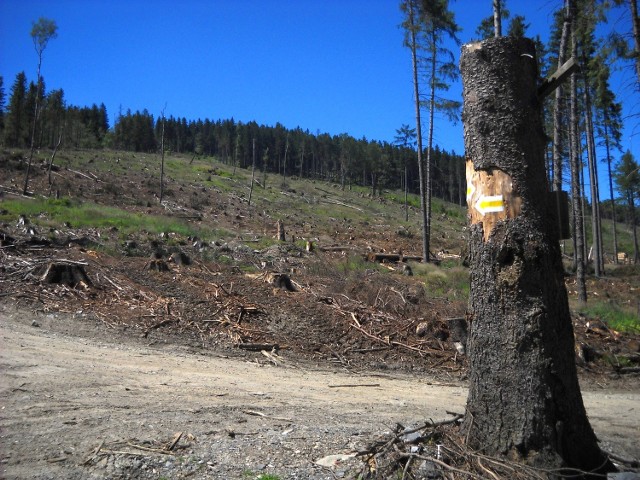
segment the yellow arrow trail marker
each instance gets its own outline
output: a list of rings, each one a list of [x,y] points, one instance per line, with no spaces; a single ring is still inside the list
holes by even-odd
[[[504,203],[503,196],[499,195],[487,196],[481,195],[478,199],[474,206],[478,211],[483,216],[488,213],[496,213],[504,211]]]
[[[520,213],[521,199],[513,190],[513,182],[511,176],[499,169],[495,168],[487,170],[475,170],[472,161],[467,161],[466,169],[467,181],[467,202],[469,209],[469,216],[471,224],[482,223],[485,241],[488,239],[494,227],[499,221],[516,217]]]

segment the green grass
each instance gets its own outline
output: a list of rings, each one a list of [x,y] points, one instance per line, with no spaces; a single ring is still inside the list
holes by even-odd
[[[626,307],[613,302],[601,302],[590,303],[580,309],[581,313],[590,318],[598,318],[605,323],[611,328],[621,332],[640,333],[640,318],[637,312],[632,311],[634,306]]]
[[[186,236],[193,235],[201,235],[197,228],[183,221],[166,217],[130,212],[116,208],[65,199],[56,200],[52,199],[21,200],[7,200],[2,202],[2,210],[7,211],[0,216],[1,221],[16,221],[19,215],[25,215],[31,223],[43,226],[56,226],[68,222],[72,228],[108,228],[115,227],[124,235],[135,232],[144,231],[151,233],[171,232]]]
[[[343,261],[339,261],[336,266],[338,271],[345,274],[363,272],[366,270],[374,270],[387,271],[378,264],[369,262],[360,255],[348,255]]]
[[[468,300],[470,289],[469,274],[468,270],[460,266],[453,264],[449,264],[445,266],[438,266],[432,263],[427,264],[411,262],[410,265],[415,276],[422,279],[428,295],[432,297],[442,297],[453,298],[461,300]]]

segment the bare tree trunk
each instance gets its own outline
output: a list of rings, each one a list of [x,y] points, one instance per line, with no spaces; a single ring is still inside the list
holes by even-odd
[[[588,81],[585,77],[583,94],[584,100],[584,114],[587,143],[587,149],[590,184],[591,201],[592,223],[592,243],[593,247],[595,276],[599,277],[604,274],[603,250],[602,245],[599,193],[599,186],[593,124],[592,119],[592,109]]]
[[[635,200],[633,191],[629,191],[627,194],[629,210],[630,220],[631,220],[632,232],[634,247],[634,264],[640,263],[640,253],[638,244],[637,225],[636,215],[635,208]]]
[[[51,195],[52,185],[51,173],[54,160],[59,147],[61,145],[63,134],[63,130],[61,129],[59,133],[58,141],[57,142],[52,153],[48,166],[47,170],[49,189],[49,195]]]
[[[303,141],[302,146],[301,152],[300,163],[299,178],[302,179],[303,177],[303,168],[304,162],[305,148],[305,144]]]
[[[253,191],[255,176],[256,151],[255,150],[256,146],[256,142],[255,137],[252,141],[252,172],[250,188],[250,192],[248,201],[248,205],[251,206],[252,193]]]
[[[629,0],[630,7],[633,27],[633,31],[635,51],[636,72],[639,85],[640,83],[640,19],[638,13],[637,0]]]
[[[432,31],[431,46],[431,69],[429,107],[429,125],[427,151],[427,156],[425,164],[425,192],[426,218],[424,247],[425,255],[423,262],[430,263],[430,232],[432,212],[432,176],[431,171],[433,140],[435,103],[436,62],[437,58],[436,43],[436,34]]]
[[[563,139],[562,130],[563,125],[562,110],[562,106],[563,88],[561,83],[555,91],[555,100],[553,110],[553,123],[554,127],[553,138],[553,191],[562,191],[562,186],[563,175],[562,168],[562,143]],[[557,68],[559,68],[565,63],[565,53],[567,41],[569,34],[569,21],[568,0],[565,0],[565,8],[564,19],[558,55],[558,63]]]
[[[615,204],[612,173],[611,166],[610,145],[608,133],[608,118],[605,118],[604,124],[605,134],[605,138],[606,156],[608,172],[609,188],[612,215],[613,229],[613,248],[614,262],[618,264],[618,253],[617,230],[617,225]]]
[[[417,42],[415,29],[417,24],[412,2],[409,1],[410,43],[410,47],[412,58],[414,93],[416,124],[416,135],[418,155],[418,159],[420,190],[422,230],[422,247],[423,261],[428,262],[429,256],[429,237],[426,199],[425,182],[425,169],[423,157],[422,146],[421,114],[420,107],[417,51]]]
[[[408,221],[408,197],[407,170],[406,160],[405,159],[404,172],[404,197],[405,217],[405,221]]]
[[[165,126],[164,109],[162,115],[162,123],[161,146],[161,164],[160,187],[160,192],[159,201],[162,205],[164,190],[164,159],[165,153],[164,142]]]
[[[501,10],[501,0],[493,0],[493,8],[494,26],[495,38],[502,36],[501,15],[502,15]]]
[[[572,196],[573,216],[575,224],[574,234],[575,238],[575,256],[576,276],[578,299],[579,303],[586,303],[587,299],[586,288],[585,270],[584,247],[585,243],[583,223],[584,224],[583,212],[581,207],[582,195],[580,181],[580,169],[581,171],[578,120],[577,89],[577,73],[572,73],[570,83],[570,131],[571,153],[571,188]],[[575,28],[576,9],[575,8],[575,0],[569,0],[569,4],[571,27],[572,56],[577,59],[577,42]]]
[[[464,136],[467,159],[467,178],[471,192],[468,198],[470,219],[471,296],[469,301],[470,333],[469,342],[470,368],[470,389],[464,426],[470,447],[489,455],[503,455],[544,468],[572,468],[601,473],[612,470],[613,466],[601,451],[586,415],[580,391],[574,357],[574,337],[562,267],[557,224],[546,221],[554,206],[548,201],[544,151],[545,144],[540,103],[533,101],[538,83],[534,41],[525,38],[501,37],[463,46],[461,60],[464,107]]]
[[[289,146],[289,138],[287,134],[286,140],[284,157],[283,162],[283,170],[282,175],[283,173],[282,182],[282,188],[286,188],[286,174],[287,158]]]
[[[30,144],[30,150],[23,189],[23,195],[27,195],[28,191],[28,187],[35,146],[36,127],[39,115],[39,106],[40,88],[41,56],[40,54],[37,71],[37,80],[36,95],[34,105],[34,116],[31,133]]]

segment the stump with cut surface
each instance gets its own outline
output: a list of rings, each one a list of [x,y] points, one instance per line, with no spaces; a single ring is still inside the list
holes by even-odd
[[[163,260],[161,259],[154,259],[150,261],[145,265],[145,269],[151,271],[166,272],[170,271],[169,265]]]
[[[464,108],[464,137],[468,165],[467,172],[470,227],[470,263],[471,291],[469,303],[470,329],[468,341],[470,364],[470,385],[465,426],[470,447],[490,455],[501,455],[546,468],[571,468],[600,473],[612,470],[612,465],[600,449],[585,412],[575,367],[573,331],[565,286],[556,223],[546,221],[553,206],[549,204],[544,164],[544,136],[540,104],[536,93],[538,76],[535,47],[530,39],[502,37],[463,46],[461,61]]]
[[[42,282],[52,284],[62,284],[74,287],[80,286],[89,287],[93,285],[86,273],[82,265],[58,262],[51,262],[45,268],[40,278]]]

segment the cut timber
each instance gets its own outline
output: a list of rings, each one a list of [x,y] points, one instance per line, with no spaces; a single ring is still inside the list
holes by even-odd
[[[41,281],[47,283],[63,284],[75,287],[79,285],[87,287],[92,286],[92,283],[81,265],[76,264],[60,263],[54,262],[48,264],[44,272],[41,277]]]
[[[370,253],[366,255],[369,262],[377,262],[381,263],[384,262],[392,263],[412,261],[418,262],[422,262],[422,256],[404,255],[400,253],[396,254],[376,253]]]
[[[353,250],[355,248],[352,246],[329,246],[325,247],[319,247],[319,250],[325,252],[341,252]]]
[[[293,284],[292,280],[285,274],[277,272],[264,272],[257,274],[245,274],[250,278],[257,279],[261,279],[267,283],[271,284],[277,288],[285,289],[293,292],[297,290]]]
[[[538,97],[541,100],[555,90],[564,80],[568,78],[570,74],[579,69],[578,65],[573,57],[572,57],[567,61],[552,75],[544,80],[537,91]]]
[[[237,344],[237,348],[250,351],[278,351],[280,348],[279,344],[274,344],[252,343],[243,343],[241,344]]]

